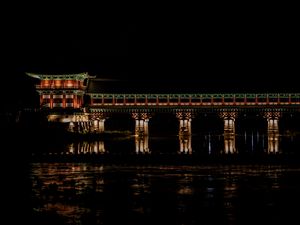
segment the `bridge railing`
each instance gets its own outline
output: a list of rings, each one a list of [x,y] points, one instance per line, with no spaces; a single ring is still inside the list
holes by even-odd
[[[284,93],[250,94],[191,94],[108,94],[88,93],[91,98],[91,106],[129,106],[133,105],[150,106],[160,106],[193,105],[197,106],[224,105],[258,105],[256,106],[265,105],[294,105],[292,104],[300,105],[300,93]]]

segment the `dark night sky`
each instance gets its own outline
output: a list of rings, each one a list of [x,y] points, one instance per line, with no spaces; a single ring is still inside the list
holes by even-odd
[[[33,32],[26,30],[19,33],[20,36],[2,43],[2,58],[3,65],[2,76],[5,82],[14,82],[15,89],[14,94],[16,95],[22,92],[32,95],[31,87],[24,86],[31,84],[23,73],[27,71],[43,73],[87,72],[100,78],[108,78],[132,81],[132,85],[142,85],[146,82],[150,85],[199,88],[199,92],[204,91],[209,92],[254,91],[258,92],[273,91],[295,92],[300,90],[297,80],[299,72],[299,54],[298,33],[292,18],[271,17],[267,16],[261,18],[254,14],[243,17],[219,18],[213,20],[212,16],[200,21],[191,19],[183,20],[165,20],[146,23],[135,22],[131,23],[123,22],[105,23],[99,24],[98,29],[93,28],[93,32],[78,32],[67,38],[58,32],[47,36],[47,32],[40,33],[33,27]],[[6,92],[11,89],[7,87],[1,90]]]
[[[145,2],[146,6],[133,5],[132,10],[142,15],[135,15],[122,7],[123,13],[120,17],[108,12],[102,19],[103,14],[108,11],[106,7],[98,5],[94,7],[94,12],[85,10],[80,1],[80,11],[76,11],[72,8],[76,2],[69,3],[67,8],[62,7],[63,4],[36,4],[32,7],[26,0],[24,8],[20,2],[14,4],[10,12],[5,4],[1,17],[1,37],[0,41],[1,69],[1,97],[0,112],[16,112],[19,108],[32,107],[38,103],[38,96],[34,89],[34,81],[24,72],[55,73],[87,72],[100,78],[118,79],[132,82],[132,86],[145,84],[158,86],[198,88],[199,92],[230,92],[249,91],[262,92],[269,91],[300,92],[298,79],[299,71],[299,11],[282,13],[282,4],[274,11],[270,2],[263,10],[261,4],[249,10],[249,3],[237,10],[225,3],[228,8],[221,7],[216,11],[216,3],[212,1],[213,6],[210,11],[200,5],[193,6],[189,4],[185,10],[182,2],[178,3],[178,9],[170,8],[177,3],[169,1],[165,7],[160,3]],[[9,140],[8,151],[3,151],[4,157],[9,164],[1,163],[7,172],[7,181],[2,192],[9,196],[8,201],[3,203],[8,211],[12,210],[12,215],[5,212],[1,215],[9,215],[9,222],[14,218],[20,218],[24,221],[24,216],[15,217],[15,212],[30,212],[23,209],[21,204],[15,205],[14,202],[25,203],[29,201],[22,196],[28,185],[23,183],[25,179],[20,179],[25,175],[28,168],[23,166],[26,161],[23,156],[26,152],[22,144],[21,152],[11,147],[18,143],[29,143],[23,138]],[[131,15],[133,20],[128,22],[124,14]],[[113,12],[119,3],[114,2]],[[299,9],[290,5],[289,9]],[[146,23],[142,17],[148,18]],[[162,9],[159,14],[156,9]],[[16,158],[16,152],[21,155]],[[10,162],[15,162],[13,168]],[[6,133],[7,129],[1,129]],[[149,9],[151,5],[154,9]]]

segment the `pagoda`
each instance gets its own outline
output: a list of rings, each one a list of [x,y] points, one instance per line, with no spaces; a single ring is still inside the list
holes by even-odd
[[[86,71],[85,73],[69,74],[59,74],[61,75],[46,74],[26,73],[28,76],[39,79],[40,83],[35,87],[38,92],[40,97],[40,107],[50,109],[59,109],[63,108],[78,109],[82,107],[84,102],[83,101],[83,97],[85,93],[88,81],[90,77]]]

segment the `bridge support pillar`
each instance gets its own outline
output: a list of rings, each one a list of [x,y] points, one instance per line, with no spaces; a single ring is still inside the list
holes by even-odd
[[[279,118],[281,117],[281,113],[279,112],[274,111],[272,112],[266,112],[265,111],[264,116],[267,120],[268,126],[267,124],[268,140],[268,153],[278,153],[279,151]]]
[[[176,113],[176,116],[179,120],[179,135],[190,135],[192,134],[191,125],[192,117],[192,113],[190,112],[181,111]]]
[[[225,112],[220,112],[219,115],[224,121],[224,153],[226,154],[230,153],[234,153],[238,152],[236,150],[235,131],[235,120],[237,116],[237,112],[231,111],[223,111]]]
[[[73,132],[84,133],[89,132],[89,129],[90,125],[88,115],[84,114],[80,114],[82,115],[75,115],[69,125],[69,128],[70,132],[72,128]]]
[[[179,139],[180,149],[180,153],[188,154],[192,154],[191,136],[192,134],[191,124],[192,118],[192,112],[188,111],[180,111],[176,113],[176,116],[179,120]]]
[[[103,133],[105,130],[105,125],[104,127],[105,123],[105,119],[99,119],[94,121],[94,126],[96,122],[96,132],[101,133]]]
[[[142,112],[144,113],[132,113],[132,116],[135,120],[135,135],[138,136],[147,136],[149,133],[148,125],[150,117],[150,113],[146,113]]]
[[[106,115],[104,113],[100,112],[101,113],[92,113],[91,118],[91,119],[93,122],[92,126],[91,127],[91,132],[98,133],[104,133],[105,129],[105,125]]]
[[[75,132],[81,133],[82,132],[81,121],[81,116],[77,116],[79,115],[75,116],[75,122],[76,126],[75,124],[76,130]]]
[[[281,114],[282,113],[274,111],[276,112],[266,112],[265,111],[264,116],[267,120],[268,124],[268,132],[271,131],[279,131],[279,119],[281,116]]]

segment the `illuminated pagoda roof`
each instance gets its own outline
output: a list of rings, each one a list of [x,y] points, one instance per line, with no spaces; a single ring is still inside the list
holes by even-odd
[[[79,80],[83,80],[87,78],[94,78],[94,76],[91,76],[86,72],[82,73],[66,74],[44,74],[30,73],[26,73],[28,76],[42,80],[48,80],[46,79],[53,80],[65,80],[72,79]]]

